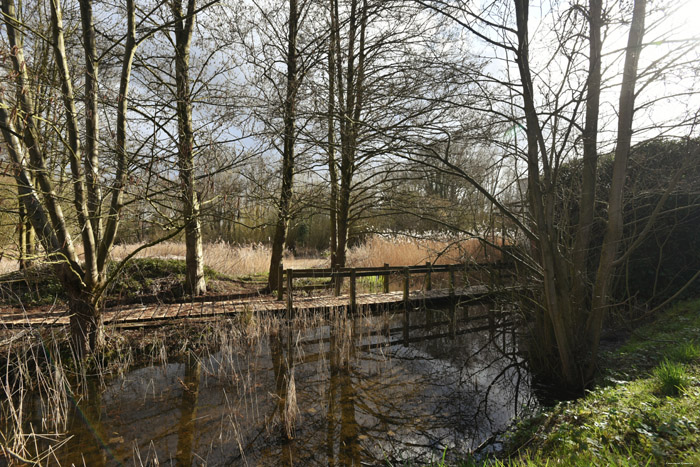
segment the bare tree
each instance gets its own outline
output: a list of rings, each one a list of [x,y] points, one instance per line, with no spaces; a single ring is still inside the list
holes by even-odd
[[[104,174],[99,161],[99,62],[101,58],[97,45],[92,1],[80,0],[80,13],[82,37],[82,55],[85,65],[85,89],[82,122],[75,90],[73,71],[67,49],[62,7],[58,0],[49,0],[51,38],[36,34],[32,37],[31,46],[44,42],[50,43],[53,49],[52,60],[60,87],[61,112],[55,117],[63,120],[58,124],[49,124],[41,128],[42,118],[35,110],[37,96],[30,85],[33,79],[40,80],[42,76],[30,76],[22,35],[35,32],[19,20],[13,0],[5,0],[2,5],[4,21],[13,69],[8,82],[16,89],[17,101],[10,101],[6,93],[0,96],[0,125],[8,150],[12,170],[19,186],[20,198],[41,243],[69,300],[71,337],[76,351],[81,357],[101,346],[103,338],[101,316],[101,300],[105,287],[115,276],[128,258],[108,274],[107,261],[117,233],[131,158],[126,149],[126,125],[128,113],[128,93],[135,48],[155,31],[149,29],[140,39],[136,38],[136,9],[133,0],[127,0],[125,13],[127,24],[123,53],[119,59],[121,66],[117,112],[117,147],[111,164],[117,170],[112,174]],[[47,137],[56,136],[67,156],[70,172],[67,176],[69,187],[64,184],[66,176],[61,173],[56,179],[49,166],[51,146],[43,143]],[[71,222],[76,222],[81,241],[84,258],[78,257],[71,233]],[[108,214],[102,212],[103,183],[106,179],[112,181],[107,191],[112,195]],[[72,197],[71,217],[67,219],[58,194],[59,189]],[[117,47],[118,43],[108,44],[108,52]],[[85,144],[80,138],[85,133]]]
[[[302,14],[296,0],[289,0],[288,29],[286,60],[286,87],[284,105],[284,121],[281,177],[282,181],[279,199],[277,218],[273,240],[268,278],[268,287],[273,291],[282,285],[278,283],[278,269],[281,262],[286,240],[290,217],[290,204],[292,200],[293,183],[295,167],[296,121],[296,109],[301,76],[298,70],[298,50],[297,43],[300,18]],[[304,5],[302,1],[302,10]]]
[[[611,9],[598,0],[554,9],[537,18],[537,33],[533,33],[530,1],[496,2],[480,11],[465,2],[417,1],[424,7],[447,16],[481,42],[491,46],[497,59],[501,60],[509,79],[501,80],[485,72],[475,83],[483,89],[489,86],[489,91],[472,110],[491,117],[494,122],[509,123],[524,133],[526,148],[519,148],[517,139],[503,149],[516,155],[515,166],[524,168],[527,182],[527,212],[525,216],[512,208],[497,191],[484,186],[466,170],[451,163],[445,156],[434,152],[430,163],[462,178],[473,185],[527,237],[532,248],[532,257],[521,257],[525,265],[541,280],[542,292],[536,330],[537,338],[532,352],[550,375],[556,374],[567,387],[579,389],[586,386],[594,372],[602,326],[607,311],[614,303],[611,286],[617,268],[629,253],[629,248],[621,251],[623,226],[622,213],[624,206],[623,188],[633,139],[633,117],[640,107],[635,101],[640,91],[655,79],[675,68],[692,46],[689,41],[640,70],[638,64],[644,45],[645,20],[648,15],[645,0],[635,0],[631,17],[616,28],[617,34],[627,23],[627,46],[621,51],[625,63],[620,86],[618,124],[612,143],[614,147],[614,167],[611,186],[604,199],[595,191],[600,148],[611,142],[600,141],[601,95],[615,85],[603,83],[603,28],[613,29]],[[576,200],[578,218],[570,218],[562,204],[562,193],[566,191],[561,173],[566,163],[581,154],[580,191]],[[592,257],[592,230],[601,212],[597,207],[603,204],[608,208],[604,212],[605,235],[600,256]],[[538,36],[548,37],[546,46],[539,42],[538,56],[532,56],[531,45],[538,42]],[[542,68],[533,71],[533,63],[542,63],[542,50],[551,51]],[[650,217],[640,235],[651,229],[655,215]],[[678,181],[672,176],[665,193],[670,192]],[[640,76],[646,80],[639,90],[635,87]],[[513,61],[517,80],[509,78]]]
[[[178,144],[178,165],[182,189],[183,214],[185,225],[186,257],[186,289],[194,295],[200,295],[206,292],[206,284],[204,276],[200,212],[200,203],[195,185],[194,138],[192,123],[192,112],[191,93],[189,79],[189,69],[190,47],[196,12],[196,0],[188,0],[186,13],[182,11],[182,0],[176,0],[170,4],[175,21],[175,42],[176,56],[175,65],[177,96]]]

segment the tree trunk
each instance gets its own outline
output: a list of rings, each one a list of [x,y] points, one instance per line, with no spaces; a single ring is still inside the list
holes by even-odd
[[[590,0],[589,15],[589,66],[588,70],[585,126],[583,132],[583,167],[581,195],[579,201],[579,219],[573,247],[572,272],[573,282],[572,299],[575,308],[584,309],[590,308],[588,266],[589,251],[592,229],[594,222],[598,155],[597,150],[601,81],[601,54],[602,44],[601,35],[602,13],[602,0]],[[584,322],[578,322],[576,326],[583,326]]]
[[[278,283],[278,276],[277,272],[283,256],[290,216],[290,208],[293,191],[293,182],[295,161],[296,123],[296,104],[299,81],[297,67],[297,39],[299,22],[297,4],[296,0],[289,0],[289,25],[288,46],[286,59],[287,65],[287,78],[286,95],[284,109],[284,139],[282,159],[282,185],[281,189],[270,264],[268,278],[268,287],[273,291],[282,285]]]
[[[123,192],[126,184],[128,172],[128,158],[126,146],[127,134],[126,129],[127,125],[128,99],[131,72],[137,46],[136,35],[136,24],[134,0],[126,0],[127,12],[127,32],[124,55],[120,77],[119,93],[117,107],[116,154],[117,152],[117,171],[115,175],[112,193],[104,235],[99,246],[97,265],[100,270],[104,268],[115,239],[119,226],[120,215],[123,204]],[[139,225],[136,231],[140,242],[142,238],[142,224],[140,220],[141,213],[139,213]]]
[[[617,140],[608,205],[608,222],[601,251],[593,293],[591,310],[586,327],[591,353],[591,358],[587,372],[593,374],[605,314],[611,301],[610,288],[615,270],[615,263],[623,230],[623,210],[624,206],[623,193],[631,144],[635,94],[639,58],[641,53],[645,25],[646,7],[646,0],[635,0],[627,47],[620,95]]]
[[[537,244],[543,276],[545,308],[550,321],[543,321],[551,324],[556,343],[556,353],[562,378],[567,386],[575,387],[580,386],[580,380],[577,362],[575,358],[575,345],[571,323],[571,311],[568,294],[570,291],[567,276],[568,269],[563,266],[564,262],[560,255],[554,216],[551,172],[543,141],[536,108],[534,102],[534,93],[529,65],[528,0],[515,0],[518,41],[518,46],[516,58],[521,78],[524,109],[526,119],[528,175],[528,196],[530,210],[535,224],[538,240]],[[546,353],[550,349],[543,349]]]
[[[202,240],[200,218],[200,204],[195,185],[195,169],[193,149],[194,139],[192,124],[192,109],[188,75],[189,71],[190,45],[195,16],[196,0],[188,0],[187,14],[183,18],[180,0],[172,3],[171,7],[175,18],[176,46],[176,63],[175,67],[176,75],[178,130],[178,165],[182,187],[183,216],[186,223],[185,230],[186,254],[186,290],[193,295],[200,295],[206,292],[206,283],[204,278]]]
[[[22,23],[17,17],[13,0],[2,0],[3,19],[9,44],[13,51],[10,55],[17,98],[16,106],[9,105],[0,94],[0,125],[16,180],[22,208],[31,227],[24,227],[22,250],[26,260],[33,253],[35,233],[69,299],[71,334],[76,355],[82,357],[101,346],[103,338],[100,311],[100,296],[104,288],[105,262],[116,231],[116,222],[121,206],[119,202],[108,219],[109,240],[102,241],[101,192],[98,162],[99,134],[98,103],[98,58],[91,0],[79,0],[85,65],[84,86],[85,96],[84,131],[80,128],[71,71],[65,45],[61,1],[49,1],[51,40],[40,39],[52,48],[55,68],[52,73],[57,82],[42,83],[39,77],[52,74],[50,70],[28,67],[25,61],[22,34],[15,28]],[[71,188],[61,187],[64,193],[71,193],[73,212],[68,218],[76,221],[84,253],[84,261],[80,260],[75,250],[61,200],[56,192],[51,170],[48,163],[47,148],[53,148],[53,144],[45,144],[39,116],[44,88],[54,89],[60,83],[63,121],[47,124],[58,131],[56,141],[63,142],[71,173]],[[126,57],[132,52],[128,44],[135,34],[133,0],[126,0],[130,16]],[[118,163],[120,170],[116,178],[123,181],[126,170],[125,153]],[[123,183],[115,182],[112,192],[115,197],[121,196]],[[126,120],[126,105],[119,107],[119,116]],[[48,48],[43,59],[34,60],[48,66]],[[81,134],[86,138],[86,152],[82,151]],[[122,75],[128,78],[131,62]],[[47,116],[43,122],[51,122]]]
[[[337,31],[333,25],[335,21],[331,21],[328,57],[328,77],[329,81],[328,98],[328,161],[330,184],[329,219],[330,223],[330,240],[329,244],[330,254],[331,268],[337,267],[338,263],[337,259],[338,249],[337,215],[338,211],[338,177],[336,164],[335,119],[335,56],[334,52],[335,48]],[[331,12],[333,9],[333,1],[331,0]]]
[[[80,0],[83,42],[85,61],[85,149],[83,153],[87,188],[87,207],[94,237],[95,245],[100,243],[102,236],[102,225],[101,208],[102,196],[99,178],[99,124],[98,89],[98,59],[93,18],[92,0]]]
[[[645,0],[636,0],[625,63],[625,69],[620,99],[620,113],[613,176],[608,203],[608,224],[591,299],[587,282],[587,254],[594,217],[597,152],[597,126],[600,91],[600,50],[601,6],[599,0],[590,0],[589,18],[590,32],[590,47],[586,123],[584,130],[584,166],[581,199],[581,213],[572,250],[561,242],[561,232],[557,222],[555,197],[557,180],[552,165],[553,155],[548,153],[537,113],[528,57],[528,0],[515,0],[518,40],[516,59],[520,73],[528,143],[527,155],[529,203],[537,234],[537,252],[540,257],[544,290],[544,307],[549,319],[540,323],[550,327],[556,344],[551,361],[558,361],[561,378],[565,385],[573,389],[582,389],[593,375],[605,310],[610,301],[609,291],[622,232],[622,194],[631,139],[631,128],[637,67],[644,27]],[[544,328],[538,334],[547,335],[548,331]],[[543,349],[545,354],[551,349]]]
[[[359,127],[363,103],[365,46],[365,36],[367,21],[367,3],[363,1],[358,15],[358,0],[352,0],[349,24],[347,59],[347,67],[343,70],[339,41],[339,18],[337,1],[333,2],[332,9],[332,27],[335,31],[335,60],[337,72],[338,103],[340,107],[340,119],[339,123],[341,147],[340,176],[340,186],[338,200],[337,227],[337,246],[336,265],[343,268],[346,264],[346,249],[351,225],[352,191],[352,184],[355,170]],[[359,38],[359,46],[357,52],[355,43]],[[343,71],[345,75],[343,81]]]
[[[69,293],[70,327],[71,338],[73,347],[78,359],[83,359],[92,352],[96,351],[104,346],[104,329],[102,325],[102,319],[100,307],[92,301],[93,295],[84,289],[78,289]],[[63,287],[66,288],[65,282]]]
[[[18,209],[19,215],[18,224],[19,256],[19,266],[22,271],[30,267],[31,267],[35,253],[35,232],[30,220],[30,216],[26,209],[24,201],[22,198],[22,191],[18,185]]]

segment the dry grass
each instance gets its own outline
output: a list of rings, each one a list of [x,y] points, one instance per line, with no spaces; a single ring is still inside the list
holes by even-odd
[[[407,236],[387,236],[375,235],[366,240],[363,244],[348,250],[348,266],[355,267],[380,267],[385,263],[395,266],[412,266],[430,262],[434,264],[451,264],[474,260],[479,261],[493,260],[498,258],[497,251],[490,247],[485,248],[477,238],[444,240],[424,239]]]
[[[476,239],[444,239],[438,240],[396,235],[391,236],[374,235],[358,246],[351,248],[348,252],[348,267],[379,267],[387,263],[393,266],[409,266],[423,264],[429,261],[435,264],[446,264],[474,260],[478,261],[493,260],[499,257],[498,252],[491,248],[486,248]],[[204,244],[203,251],[205,264],[217,272],[232,276],[242,276],[268,273],[271,250],[269,246],[264,244],[234,245],[223,242]],[[136,256],[140,258],[149,257],[172,259],[184,259],[186,252],[184,243],[167,242],[142,250]],[[329,267],[329,260],[321,257],[313,258],[297,258],[288,251],[284,258],[284,267],[295,268],[308,268]],[[141,245],[135,244],[124,244],[113,247],[112,258],[118,260],[123,258]],[[18,269],[17,261],[6,257],[0,260],[0,275]],[[80,254],[80,245],[76,247]]]
[[[15,259],[10,259],[4,258],[0,260],[0,275],[6,274],[17,270],[19,267],[18,261]]]
[[[261,244],[239,245],[233,245],[223,242],[203,245],[204,263],[217,272],[232,276],[239,276],[266,273],[269,268],[271,250],[269,246]],[[186,251],[184,243],[163,243],[138,252],[137,257],[154,257],[172,259],[184,259]],[[291,253],[287,253],[284,258],[285,267],[298,268],[324,267],[328,265],[328,261],[322,258],[296,258]],[[139,245],[132,244],[115,246],[111,254],[114,259],[121,259],[136,249]]]

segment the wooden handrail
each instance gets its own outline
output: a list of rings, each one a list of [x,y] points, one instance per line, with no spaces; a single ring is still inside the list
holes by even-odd
[[[340,292],[340,286],[343,278],[350,278],[349,305],[352,312],[356,309],[356,277],[383,277],[383,293],[389,293],[389,275],[401,275],[403,279],[404,301],[407,300],[411,274],[425,274],[425,280],[426,290],[430,290],[432,286],[432,273],[449,273],[449,284],[451,299],[454,293],[455,285],[455,271],[460,270],[464,273],[485,268],[494,269],[502,269],[510,266],[508,262],[500,261],[490,263],[464,263],[441,265],[435,265],[428,262],[424,265],[416,266],[391,266],[385,263],[382,267],[341,268],[316,268],[286,269],[281,264],[278,273],[278,281],[277,297],[279,301],[283,300],[283,293],[287,290],[287,305],[290,317],[292,312],[293,279],[310,278],[329,278],[334,285],[336,297]]]

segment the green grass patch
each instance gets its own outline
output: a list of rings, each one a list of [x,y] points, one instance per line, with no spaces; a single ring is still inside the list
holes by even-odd
[[[700,464],[700,363],[697,339],[700,335],[700,299],[675,305],[654,322],[637,329],[627,343],[616,351],[605,354],[602,364],[607,369],[598,388],[577,401],[562,403],[547,411],[520,422],[508,436],[506,453],[499,460],[487,462],[494,465],[635,465],[661,465],[672,463]]]
[[[669,396],[678,396],[690,383],[690,378],[682,363],[673,362],[665,360],[654,370],[653,374],[656,380],[658,390],[659,394]]]
[[[51,305],[55,300],[62,301],[66,298],[61,285],[54,275],[52,266],[48,264],[37,264],[23,271],[14,271],[0,277],[0,304],[16,306],[19,305]]]
[[[365,276],[357,278],[358,286],[366,290],[370,293],[376,293],[382,291],[384,286],[384,276]]]
[[[152,258],[135,258],[128,263],[119,274],[113,284],[109,285],[107,291],[108,297],[132,297],[142,295],[164,295],[170,297],[180,297],[185,295],[184,286],[186,275],[186,265],[185,260]],[[204,270],[205,279],[209,281],[215,279],[226,278],[205,265]],[[116,262],[108,267],[116,267]]]
[[[693,342],[685,342],[674,348],[668,353],[668,358],[670,361],[682,363],[689,363],[698,362],[700,359],[700,346],[699,346]]]

